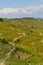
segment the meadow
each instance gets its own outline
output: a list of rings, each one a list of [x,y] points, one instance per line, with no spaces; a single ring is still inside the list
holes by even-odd
[[[14,19],[0,18],[0,65],[43,65],[43,19],[33,18],[18,18]]]

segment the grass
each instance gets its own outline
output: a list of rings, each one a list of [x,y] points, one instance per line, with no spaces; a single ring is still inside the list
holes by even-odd
[[[33,65],[36,65],[40,63],[40,65],[43,65],[43,20],[42,19],[28,18],[20,18],[18,19],[3,19],[3,21],[0,21],[0,39],[4,40],[2,39],[4,39],[8,41],[8,44],[3,44],[5,43],[0,41],[0,60],[6,57],[6,55],[13,47],[17,47],[18,49],[15,51],[19,51],[17,55],[17,52],[14,52],[15,50],[11,53],[10,57],[6,60],[6,65],[28,65],[29,63]],[[20,57],[24,56],[24,58],[26,53],[28,55],[26,56],[27,60],[23,60],[19,59],[14,55],[20,56],[18,55],[22,56]],[[24,32],[25,34],[26,35],[18,39],[13,43],[12,42],[14,39],[22,35]],[[27,57],[29,55],[30,55],[28,58]],[[10,41],[11,44],[9,44]]]

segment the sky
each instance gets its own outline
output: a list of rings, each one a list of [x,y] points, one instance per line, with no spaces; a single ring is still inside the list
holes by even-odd
[[[0,0],[0,17],[5,18],[15,18],[28,17],[32,17],[39,18],[43,18],[43,0]]]

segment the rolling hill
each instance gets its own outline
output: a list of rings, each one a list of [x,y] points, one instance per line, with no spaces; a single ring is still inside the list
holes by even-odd
[[[14,19],[0,18],[0,65],[43,65],[43,19],[31,18],[18,18]]]

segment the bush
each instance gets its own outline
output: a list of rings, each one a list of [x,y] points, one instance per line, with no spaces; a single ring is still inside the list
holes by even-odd
[[[30,53],[26,50],[25,49],[16,47],[16,51],[20,51],[24,53],[28,53],[26,54]]]
[[[17,40],[13,42],[16,43],[20,42],[20,39],[17,39]]]
[[[30,32],[33,33],[32,29]]]
[[[0,42],[4,44],[8,44],[8,41],[5,39],[0,39]]]
[[[30,28],[37,29],[35,28],[37,27],[33,26]]]
[[[18,56],[18,59],[20,59],[20,56]]]
[[[2,17],[1,19],[0,17],[0,21],[3,21]]]

